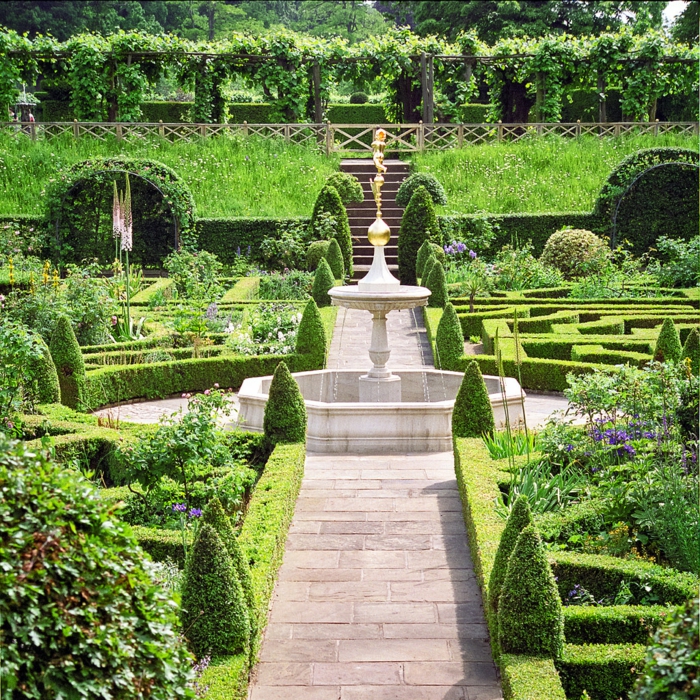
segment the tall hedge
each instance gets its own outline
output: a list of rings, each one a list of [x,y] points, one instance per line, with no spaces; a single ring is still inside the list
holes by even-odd
[[[458,368],[460,359],[464,354],[464,338],[461,326],[455,310],[452,304],[448,302],[439,321],[435,337],[435,346],[436,350],[435,365],[438,369],[454,370]]]
[[[337,191],[333,186],[326,184],[319,193],[315,202],[310,224],[310,228],[313,238],[317,238],[316,231],[316,225],[321,213],[325,212],[335,217],[336,225],[336,231],[334,236],[337,240],[343,254],[343,259],[346,273],[351,277],[353,272],[352,247],[352,242],[350,228],[346,210]]]
[[[682,349],[679,333],[672,319],[667,317],[663,323],[656,344],[653,357],[656,361],[665,362],[677,362],[681,359]]]
[[[319,307],[331,306],[331,299],[328,293],[331,288],[335,285],[335,281],[333,273],[326,259],[322,258],[317,266],[312,286],[312,297]]]
[[[345,276],[345,270],[342,252],[336,238],[331,240],[325,255],[325,258],[332,272],[334,279],[339,280],[343,280]]]
[[[485,434],[491,434],[494,429],[494,420],[493,411],[485,384],[478,363],[474,360],[469,360],[455,402],[452,419],[452,432],[455,437],[481,437]]]
[[[435,308],[444,308],[448,301],[448,294],[446,278],[442,263],[436,261],[431,268],[425,285],[431,292],[428,302],[429,306]]]
[[[521,654],[558,658],[562,655],[564,644],[564,627],[561,603],[555,579],[546,556],[543,544],[534,525],[528,525],[520,533],[508,562],[505,578],[498,604],[498,622],[499,642],[503,653]]]
[[[322,319],[316,303],[312,298],[306,304],[297,333],[295,352],[308,358],[308,369],[324,369],[326,360],[326,337]]]
[[[61,401],[71,408],[82,410],[85,405],[85,392],[86,378],[84,360],[77,340],[69,319],[65,316],[60,316],[57,322],[50,341],[50,353],[57,371],[60,387]]]
[[[305,404],[297,384],[284,361],[280,361],[274,373],[269,390],[268,400],[265,407],[263,426],[264,433],[267,440],[272,446],[281,443],[304,443],[306,438],[306,431],[307,417]]]
[[[413,194],[403,215],[398,238],[398,272],[401,283],[407,285],[416,285],[416,261],[418,252],[422,244],[427,240],[440,241],[440,232],[435,213],[432,199],[427,189],[423,186],[419,186]]]
[[[37,361],[34,368],[32,395],[32,400],[37,404],[60,403],[61,399],[60,385],[57,370],[51,355],[49,348],[43,340],[38,336],[38,343],[40,347],[41,355]]]
[[[682,349],[681,360],[690,359],[691,372],[695,375],[700,374],[700,333],[697,328],[693,328],[688,335]]]

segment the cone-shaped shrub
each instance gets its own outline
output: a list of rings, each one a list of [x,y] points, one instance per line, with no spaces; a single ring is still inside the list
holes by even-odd
[[[202,513],[201,522],[212,526],[221,540],[232,562],[234,573],[242,589],[249,617],[251,636],[255,634],[256,619],[255,614],[255,600],[249,563],[242,551],[230,520],[224,510],[218,497],[214,497],[207,504]]]
[[[423,286],[427,286],[427,281],[434,265],[437,263],[437,259],[434,254],[430,254],[427,258],[422,270],[421,285]]]
[[[318,306],[323,307],[330,306],[331,300],[328,291],[335,285],[335,280],[332,271],[327,261],[324,257],[319,263],[315,273],[312,288],[312,296]]]
[[[444,308],[448,301],[447,285],[446,278],[443,266],[440,262],[436,262],[430,270],[426,286],[431,290],[431,294],[428,300],[428,306],[435,308]]]
[[[315,301],[311,298],[304,309],[298,330],[295,350],[297,354],[305,356],[304,368],[310,370],[324,368],[326,355],[326,336],[321,316]]]
[[[682,348],[678,331],[675,326],[672,319],[666,318],[664,321],[656,343],[654,354],[654,360],[661,362],[677,362],[681,359]]]
[[[452,304],[447,302],[436,332],[435,345],[436,349],[435,366],[439,369],[454,370],[458,368],[460,359],[464,353],[464,338],[461,326],[456,312]]]
[[[182,629],[192,652],[200,659],[205,655],[220,656],[232,655],[246,650],[250,640],[250,629],[249,618],[242,588],[235,575],[232,562],[221,539],[211,525],[204,523],[200,528],[187,558],[183,578],[181,608]]]
[[[277,366],[270,385],[268,401],[265,408],[263,424],[264,433],[268,442],[272,445],[280,443],[305,443],[307,418],[305,404],[297,384],[283,360]]]
[[[499,599],[505,578],[509,559],[514,549],[518,537],[523,529],[534,522],[533,521],[528,499],[522,494],[516,500],[510,513],[504,530],[501,536],[490,577],[488,591],[488,605],[493,612],[497,612]]]
[[[418,250],[416,260],[416,278],[417,280],[423,277],[423,271],[425,264],[433,251],[429,240],[425,240]]]
[[[343,280],[345,275],[343,256],[338,242],[334,237],[330,242],[327,252],[324,256],[332,272],[333,276],[336,280]]]
[[[83,409],[85,401],[85,387],[86,379],[84,362],[77,339],[68,318],[60,315],[52,335],[50,345],[50,351],[58,376],[62,403],[74,409]]]
[[[36,361],[34,369],[32,396],[32,400],[37,404],[56,403],[60,403],[61,397],[59,380],[57,371],[49,349],[43,340],[39,336],[38,343],[40,347],[41,355]]]
[[[467,365],[455,402],[452,419],[452,432],[455,437],[480,437],[485,434],[491,434],[494,429],[494,420],[493,411],[485,384],[476,360],[471,360]]]
[[[432,198],[425,187],[419,186],[411,197],[403,216],[398,238],[398,272],[401,283],[407,285],[416,285],[416,263],[418,251],[423,243],[428,240],[439,241],[440,233],[434,209]]]
[[[335,217],[336,225],[336,231],[335,236],[341,249],[346,273],[352,276],[352,242],[350,228],[347,213],[337,190],[332,185],[326,185],[321,189],[314,205],[310,226],[313,237],[317,238],[316,223],[321,213],[325,212]]]
[[[506,574],[498,604],[498,625],[500,646],[504,653],[521,654],[559,658],[563,652],[564,639],[562,607],[556,584],[539,535],[534,525],[527,525],[519,535],[508,563]]]
[[[695,375],[700,374],[700,334],[696,328],[693,328],[688,335],[682,349],[681,360],[690,359],[691,365],[691,372]]]

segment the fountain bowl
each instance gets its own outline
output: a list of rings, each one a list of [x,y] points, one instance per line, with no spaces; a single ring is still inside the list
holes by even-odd
[[[359,402],[359,379],[367,370],[320,370],[293,374],[305,402],[307,413],[307,448],[309,452],[334,454],[341,453],[390,454],[448,451],[452,449],[451,421],[455,398],[463,378],[463,373],[426,369],[395,369],[393,374],[401,378],[401,402]],[[238,394],[240,405],[237,427],[244,430],[262,432],[264,413],[272,375],[245,379]],[[493,409],[496,427],[505,427],[507,411],[512,427],[521,421],[524,395],[516,379],[504,377],[505,402],[498,377],[485,375],[484,379]]]

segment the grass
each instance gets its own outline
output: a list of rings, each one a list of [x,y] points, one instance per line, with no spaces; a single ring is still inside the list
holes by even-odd
[[[414,156],[413,160],[417,171],[431,172],[444,184],[448,198],[448,206],[438,208],[438,214],[484,212],[493,214],[580,211],[591,211],[603,183],[613,168],[626,156],[641,149],[665,146],[682,147],[698,150],[697,137],[672,135],[659,136],[638,136],[600,139],[592,136],[584,136],[577,139],[554,137],[524,139],[515,143],[495,143],[437,152],[428,152]]]
[[[0,215],[43,214],[43,195],[46,185],[57,176],[58,171],[88,158],[119,155],[157,160],[173,168],[189,186],[194,197],[197,217],[269,217],[310,216],[315,199],[327,176],[338,170],[338,157],[328,157],[307,147],[288,143],[281,139],[244,138],[234,135],[230,137],[209,138],[190,143],[173,143],[156,139],[133,142],[102,141],[87,137],[76,140],[69,136],[33,143],[27,139],[0,135]]]

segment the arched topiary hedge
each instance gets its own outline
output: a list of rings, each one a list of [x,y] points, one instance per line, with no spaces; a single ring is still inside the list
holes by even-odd
[[[193,247],[196,243],[194,222],[195,206],[190,190],[173,169],[155,160],[111,157],[82,161],[61,174],[47,191],[47,220],[54,233],[51,247],[54,258],[62,263],[78,262],[86,258],[96,258],[105,265],[110,264],[115,256],[111,217],[114,179],[120,189],[124,189],[126,174],[129,174],[132,197],[134,247],[131,256],[132,261],[147,266],[159,266],[163,258],[178,247]]]
[[[611,243],[615,245],[624,240],[630,241],[634,254],[641,254],[649,250],[660,236],[689,239],[698,233],[698,202],[700,158],[698,152],[689,149],[673,148],[653,148],[639,151],[623,160],[612,172],[603,186],[596,204],[595,213],[610,223]]]

